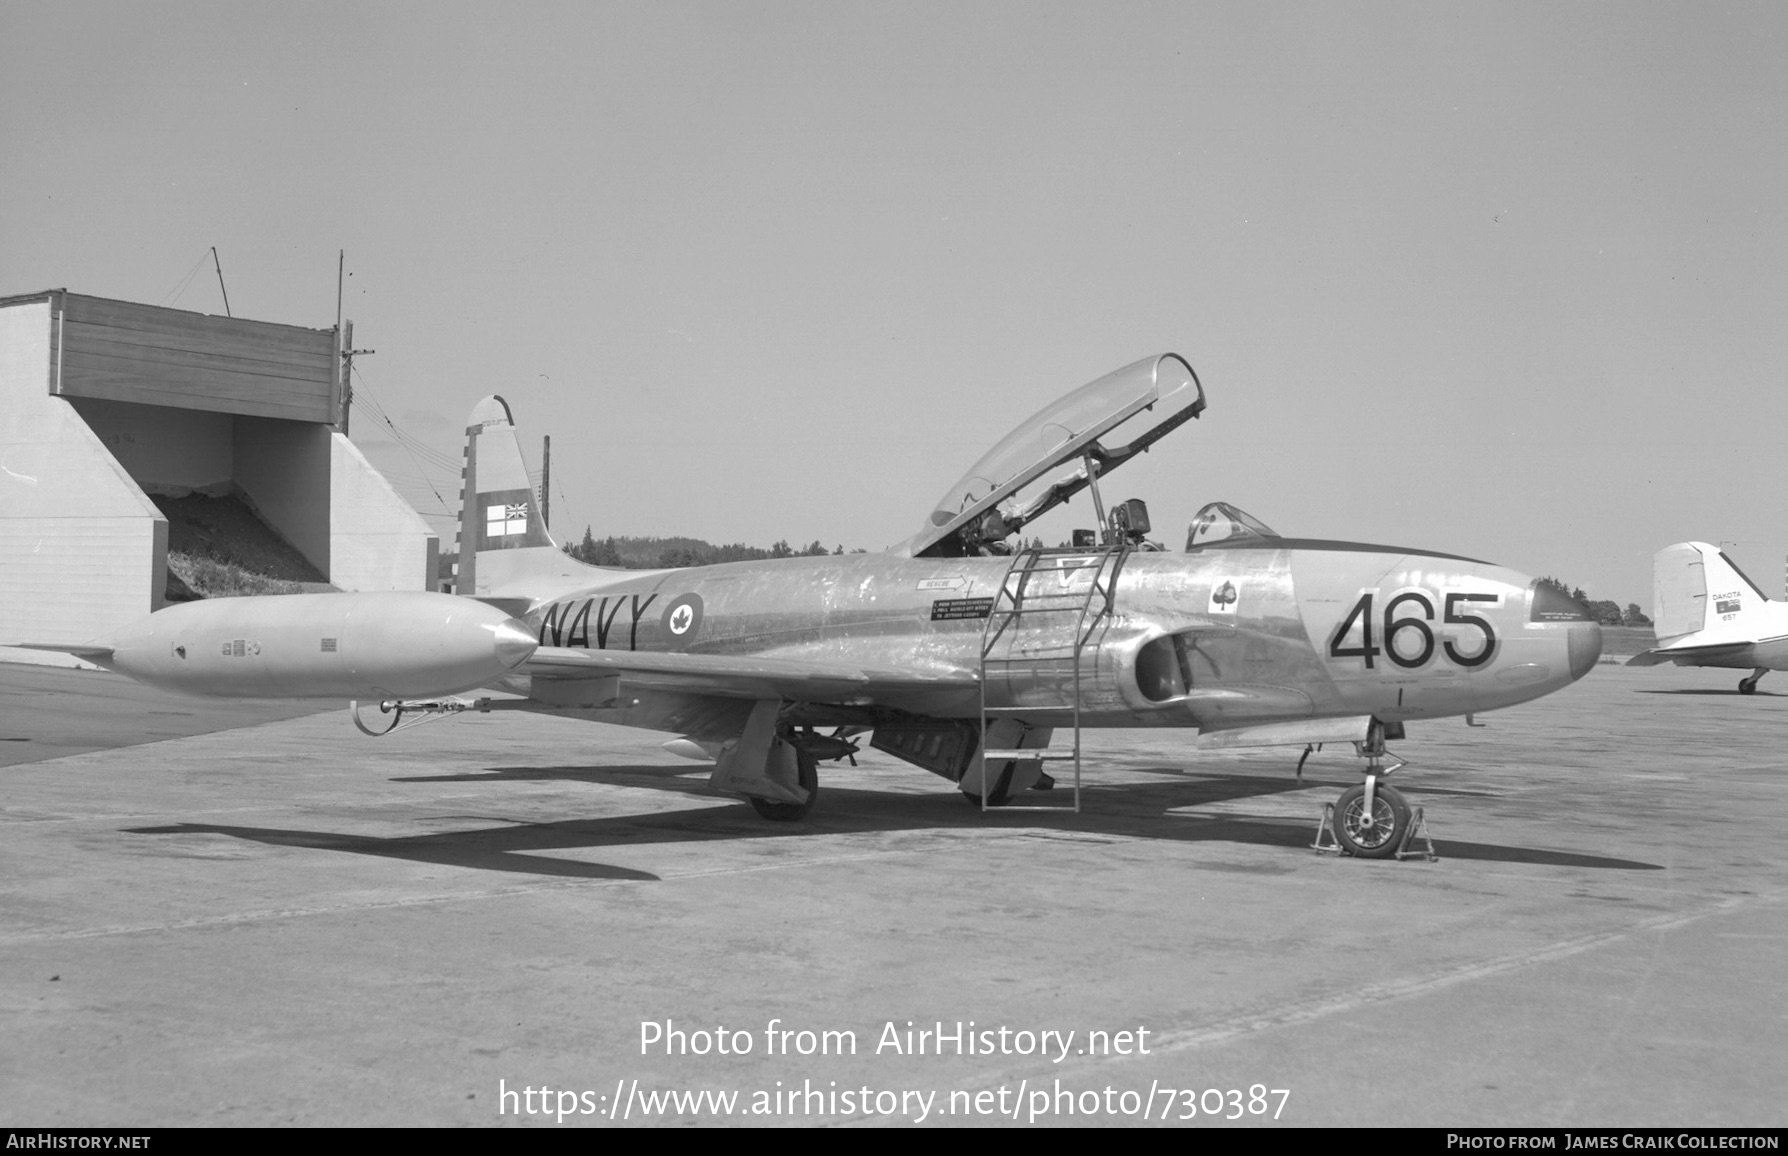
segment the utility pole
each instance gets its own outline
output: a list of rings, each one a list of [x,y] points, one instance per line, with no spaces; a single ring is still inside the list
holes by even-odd
[[[341,390],[341,415],[338,429],[345,436],[349,434],[350,408],[353,394],[352,383],[353,358],[358,355],[373,355],[377,350],[353,348],[353,323],[351,319],[340,324]]]
[[[353,323],[350,319],[344,323],[342,316],[345,267],[345,249],[338,251],[338,274],[337,319],[338,350],[341,361],[341,376],[339,393],[341,408],[339,431],[346,437],[349,433],[349,423],[352,394],[352,362],[355,355],[373,355],[375,350],[357,350],[353,348]]]

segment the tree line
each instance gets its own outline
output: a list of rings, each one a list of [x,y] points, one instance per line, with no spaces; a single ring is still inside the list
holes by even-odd
[[[610,536],[596,540],[588,525],[581,541],[564,547],[565,552],[576,560],[598,566],[629,569],[682,568],[732,562],[807,556],[843,555],[847,552],[840,543],[828,551],[818,539],[804,547],[793,547],[785,538],[764,549],[737,543],[716,546],[701,539],[682,537],[646,537]],[[865,553],[863,549],[852,549],[849,553]]]
[[[1539,583],[1550,587],[1574,599],[1585,607],[1589,614],[1601,625],[1620,626],[1651,626],[1652,621],[1636,603],[1629,603],[1624,610],[1614,601],[1593,599],[1581,588],[1572,588],[1562,581],[1551,577],[1538,578]]]

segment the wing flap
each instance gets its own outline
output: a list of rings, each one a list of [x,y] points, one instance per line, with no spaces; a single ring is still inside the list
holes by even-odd
[[[1195,741],[1196,749],[1207,750],[1240,747],[1301,745],[1334,742],[1362,742],[1367,739],[1372,716],[1362,715],[1327,719],[1304,719],[1217,729],[1202,729]]]

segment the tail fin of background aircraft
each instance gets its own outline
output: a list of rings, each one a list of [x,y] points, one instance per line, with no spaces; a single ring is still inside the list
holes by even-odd
[[[1654,594],[1655,630],[1660,646],[1668,647],[1689,635],[1706,632],[1714,636],[1706,641],[1719,642],[1719,635],[1745,632],[1739,618],[1769,601],[1718,547],[1701,542],[1688,542],[1668,546],[1654,555]]]
[[[462,479],[462,505],[455,593],[475,597],[544,597],[581,585],[589,585],[611,572],[583,564],[563,552],[548,531],[522,455],[511,412],[504,398],[494,395],[482,399],[473,409],[469,423]]]

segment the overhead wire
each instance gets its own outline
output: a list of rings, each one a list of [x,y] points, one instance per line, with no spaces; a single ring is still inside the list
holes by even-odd
[[[357,397],[365,413],[397,441],[410,451],[413,458],[420,458],[439,469],[450,472],[457,470],[461,463],[449,455],[440,451],[400,429],[379,402],[360,370],[356,367],[354,371],[355,377],[361,387],[361,393]]]
[[[378,402],[358,367],[352,367],[353,376],[362,392],[356,396],[362,400],[362,409],[400,445],[410,457],[419,472],[420,477],[441,507],[443,517],[452,518],[455,514],[434,483],[423,463],[424,458],[439,469],[451,471],[457,464],[452,459],[400,430]]]
[[[157,302],[157,306],[169,306],[177,302],[179,298],[188,289],[211,254],[208,248],[174,287]]]
[[[401,430],[377,402],[364,394],[356,399],[362,402],[362,412],[404,448],[420,470],[426,465],[450,475],[456,472],[461,463]]]

